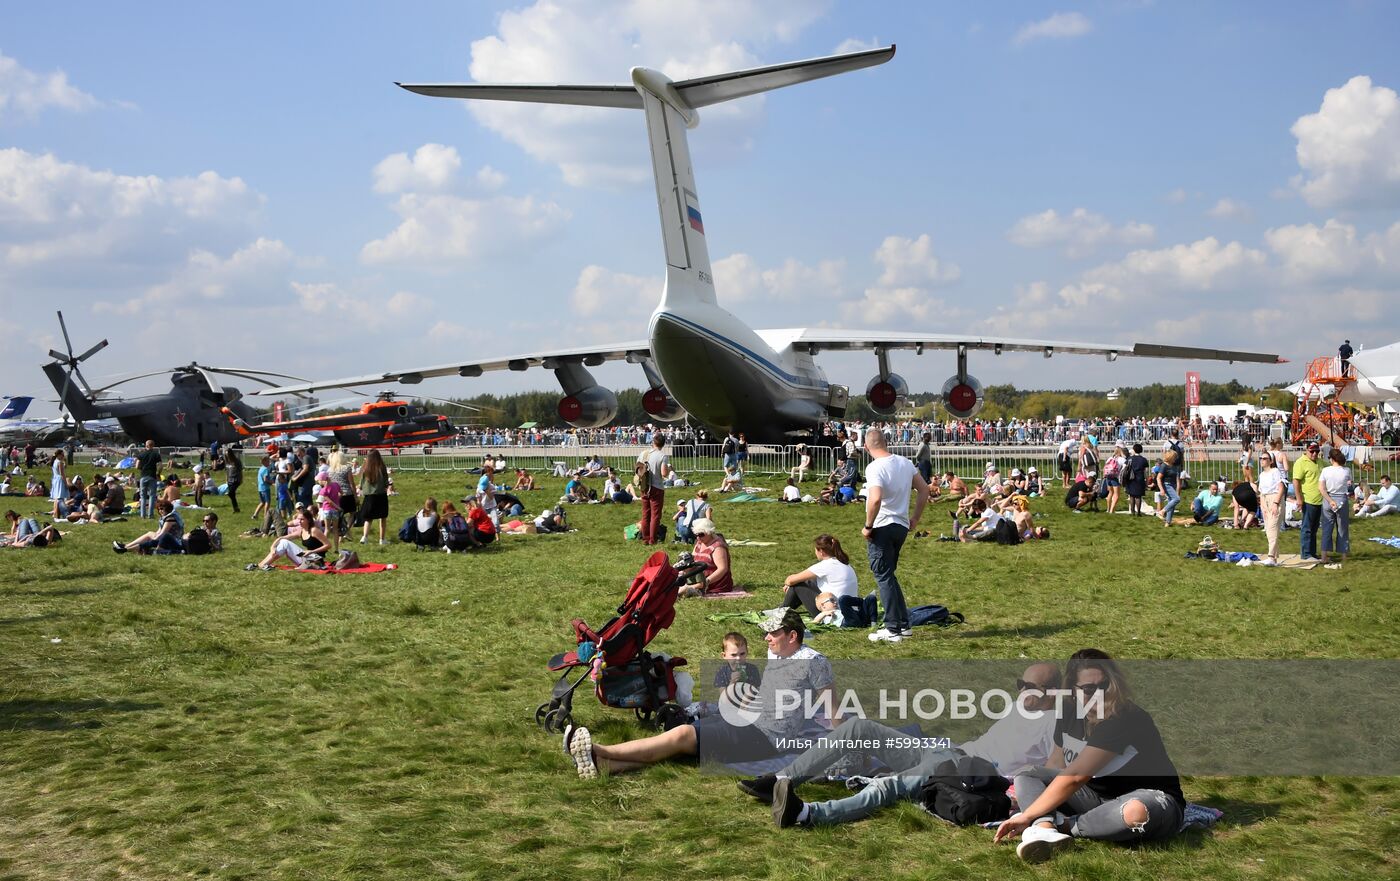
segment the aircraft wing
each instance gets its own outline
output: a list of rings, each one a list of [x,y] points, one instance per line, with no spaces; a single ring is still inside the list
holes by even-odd
[[[759,331],[771,343],[789,343],[812,354],[824,351],[914,350],[935,349],[957,350],[960,346],[972,350],[1042,352],[1048,357],[1056,353],[1102,355],[1112,360],[1118,357],[1145,357],[1259,363],[1286,363],[1286,359],[1270,354],[1140,343],[1098,343],[1000,338],[971,334],[957,335],[812,328]]]
[[[644,340],[598,346],[524,354],[488,359],[467,359],[426,367],[415,367],[360,376],[268,388],[249,393],[245,397],[269,397],[334,388],[383,385],[410,385],[421,383],[424,379],[450,376],[475,377],[487,372],[504,370],[523,371],[533,367],[553,369],[572,362],[591,367],[613,360],[636,360],[650,356],[650,343]]]

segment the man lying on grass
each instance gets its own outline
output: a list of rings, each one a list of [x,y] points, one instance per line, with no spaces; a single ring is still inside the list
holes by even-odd
[[[700,756],[702,761],[729,763],[755,761],[775,757],[786,751],[778,747],[779,741],[810,738],[828,732],[829,721],[798,711],[778,712],[777,693],[801,694],[805,705],[829,707],[833,674],[827,658],[803,644],[805,626],[796,609],[773,610],[761,623],[770,654],[755,701],[751,705],[740,696],[717,714],[703,717],[654,736],[615,745],[595,744],[588,728],[568,726],[563,735],[564,750],[573,760],[580,778],[595,779],[600,768],[614,773],[633,770],[678,756]]]
[[[917,799],[924,784],[942,762],[968,755],[981,757],[993,763],[1002,775],[1009,776],[1029,766],[1045,765],[1054,746],[1054,696],[1047,693],[1060,685],[1059,669],[1055,663],[1044,662],[1030,665],[1016,682],[1020,702],[1031,713],[1012,712],[993,723],[981,737],[957,747],[942,748],[937,739],[916,737],[872,720],[857,718],[846,720],[825,741],[813,746],[776,774],[738,781],[741,791],[773,806],[773,817],[779,827],[829,825],[856,821],[898,801]],[[796,796],[796,786],[819,775],[854,755],[877,759],[893,773],[877,777],[857,794],[845,798],[805,804]],[[845,744],[863,744],[867,747],[856,752]]]

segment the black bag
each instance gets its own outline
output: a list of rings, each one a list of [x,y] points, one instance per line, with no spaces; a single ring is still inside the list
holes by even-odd
[[[417,523],[416,524],[417,517],[414,515],[407,518],[403,523],[398,533],[398,537],[401,542],[409,543],[413,543],[417,541],[418,534]]]
[[[1000,545],[1016,545],[1022,542],[1020,532],[1014,521],[1009,518],[1003,517],[994,528],[995,542]]]
[[[941,762],[920,789],[919,801],[927,809],[941,818],[960,825],[991,822],[1006,819],[1011,813],[1011,804],[1006,792],[1011,783],[998,774],[995,765],[980,757],[963,755],[956,759]]]
[[[194,528],[185,539],[185,555],[204,555],[211,552],[211,543],[208,533],[202,528]]]

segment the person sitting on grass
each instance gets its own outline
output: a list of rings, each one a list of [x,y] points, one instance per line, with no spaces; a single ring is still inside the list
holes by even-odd
[[[797,487],[793,478],[789,477],[786,480],[782,496],[782,501],[786,503],[798,503],[802,501],[800,491]]]
[[[968,489],[966,483],[952,471],[948,470],[940,483],[943,489],[943,494],[941,498],[960,502],[968,496]]]
[[[440,539],[439,532],[440,517],[437,500],[429,495],[425,500],[422,506],[414,516],[414,523],[415,529],[413,539],[415,551],[430,547],[437,547]]]
[[[972,504],[971,514],[978,519],[964,527],[954,518],[954,537],[961,542],[988,542],[995,541],[997,537],[997,527],[1003,519],[1003,515],[995,506],[991,506],[981,499],[975,499]]]
[[[1059,669],[1055,663],[1043,662],[1029,665],[1016,681],[1018,707],[993,723],[983,735],[958,747],[935,745],[939,739],[910,737],[907,733],[866,718],[852,718],[841,723],[830,735],[806,750],[777,773],[738,781],[740,791],[772,806],[772,815],[779,828],[827,826],[856,821],[903,800],[917,800],[928,777],[936,773],[941,763],[972,755],[993,763],[1001,774],[1010,775],[1028,766],[1040,766],[1049,761],[1054,745],[1056,696],[1051,691],[1060,687]],[[894,773],[875,778],[856,795],[824,802],[804,803],[797,795],[797,787],[851,758],[875,758]]]
[[[1027,470],[1024,490],[1025,494],[1033,498],[1044,495],[1041,478],[1036,467],[1032,466]]]
[[[845,500],[841,494],[837,483],[834,479],[828,481],[827,485],[821,490],[818,499],[819,504],[828,505],[845,505]]]
[[[318,514],[319,524],[322,530],[329,538],[332,554],[338,554],[340,539],[340,525],[342,516],[340,484],[332,478],[328,467],[323,470],[318,471],[315,480],[317,491]]]
[[[285,559],[296,567],[303,565],[307,554],[323,554],[328,545],[326,536],[324,532],[306,509],[298,508],[285,536],[275,539],[267,556],[260,562],[246,565],[245,570],[272,571],[277,560]]]
[[[677,502],[678,509],[673,518],[676,540],[685,543],[691,543],[695,542],[695,536],[690,528],[690,524],[704,518],[711,518],[711,507],[708,501],[709,490],[702,488],[697,490],[693,498],[687,501]]]
[[[169,499],[161,498],[156,501],[155,508],[159,521],[157,529],[146,533],[125,544],[119,541],[112,541],[112,549],[118,554],[134,551],[144,554],[149,554],[159,550],[169,553],[181,553],[184,549],[184,522]]]
[[[587,504],[594,493],[589,490],[582,480],[586,472],[581,469],[574,473],[573,477],[566,484],[562,501],[572,504]]]
[[[741,469],[736,465],[725,468],[725,475],[720,486],[717,491],[721,493],[740,492],[743,488],[743,483],[744,475]]]
[[[607,472],[607,476],[605,481],[602,500],[606,503],[629,504],[635,500],[633,494],[625,488],[613,469],[609,468]]]
[[[478,500],[473,498],[466,502],[467,507],[466,518],[468,522],[470,539],[473,546],[479,548],[496,541],[497,531],[495,523]]]
[[[827,592],[838,598],[847,596],[856,597],[860,594],[856,572],[849,564],[849,558],[837,538],[829,534],[821,534],[814,539],[813,551],[816,561],[800,572],[791,574],[784,579],[785,594],[778,610],[802,607],[813,617],[822,611],[817,602],[818,596]]]
[[[1375,492],[1368,495],[1356,505],[1354,516],[1358,518],[1378,517],[1396,513],[1400,508],[1400,488],[1393,484],[1389,475],[1381,475],[1379,485]]]
[[[693,597],[713,593],[727,593],[735,589],[731,571],[731,560],[730,551],[724,536],[717,532],[714,521],[708,518],[702,518],[690,524],[690,528],[697,538],[692,552],[695,562],[705,564],[704,569],[698,584],[683,584],[677,589],[681,597]]]
[[[1212,481],[1208,486],[1200,491],[1192,503],[1192,509],[1194,522],[1201,525],[1212,525],[1218,521],[1220,509],[1224,500],[1217,482]]]
[[[210,552],[218,552],[223,550],[223,536],[218,527],[218,515],[214,512],[208,512],[202,519],[202,526],[208,538]],[[183,537],[188,548],[189,533]]]
[[[535,478],[525,469],[517,469],[516,476],[516,480],[512,490],[518,492],[524,491],[526,492],[535,490]]]
[[[997,827],[995,843],[1019,837],[1017,855],[1026,862],[1042,862],[1076,838],[1132,844],[1147,841],[1165,841],[1180,833],[1186,803],[1179,778],[1151,715],[1132,701],[1131,692],[1120,668],[1106,653],[1093,648],[1077,651],[1066,665],[1065,684],[1081,698],[1055,722],[1053,751],[1047,764],[1014,775],[1014,789],[1020,810]]]
[[[834,679],[830,663],[822,654],[803,644],[805,625],[796,610],[785,610],[781,615],[766,615],[759,627],[764,631],[770,657],[752,706],[755,717],[752,724],[734,725],[722,713],[708,714],[660,734],[615,745],[596,744],[588,728],[567,726],[563,735],[564,752],[571,757],[580,779],[596,779],[599,770],[616,773],[634,770],[680,756],[699,756],[701,763],[730,763],[768,759],[783,754],[776,744],[791,739],[828,733],[829,723],[818,714],[784,711],[778,696],[798,695],[806,706],[833,706],[829,693]]]

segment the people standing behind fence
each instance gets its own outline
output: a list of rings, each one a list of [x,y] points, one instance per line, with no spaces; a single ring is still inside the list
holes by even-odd
[[[1352,472],[1346,465],[1345,454],[1339,449],[1333,448],[1329,454],[1330,465],[1321,469],[1319,480],[1319,489],[1323,498],[1321,522],[1321,552],[1324,568],[1338,569],[1349,553],[1349,507],[1352,491]],[[1340,563],[1333,560],[1333,555],[1340,557]]]
[[[1317,542],[1323,507],[1323,496],[1319,481],[1322,468],[1319,462],[1320,445],[1314,442],[1309,444],[1304,453],[1292,466],[1292,484],[1302,515],[1300,529],[1300,556],[1305,560],[1320,560]]]
[[[358,519],[362,527],[361,545],[367,543],[371,523],[378,522],[379,544],[386,544],[386,524],[389,513],[388,498],[389,476],[381,455],[378,450],[371,450],[367,455],[365,465],[361,471],[358,489],[361,502]]]

